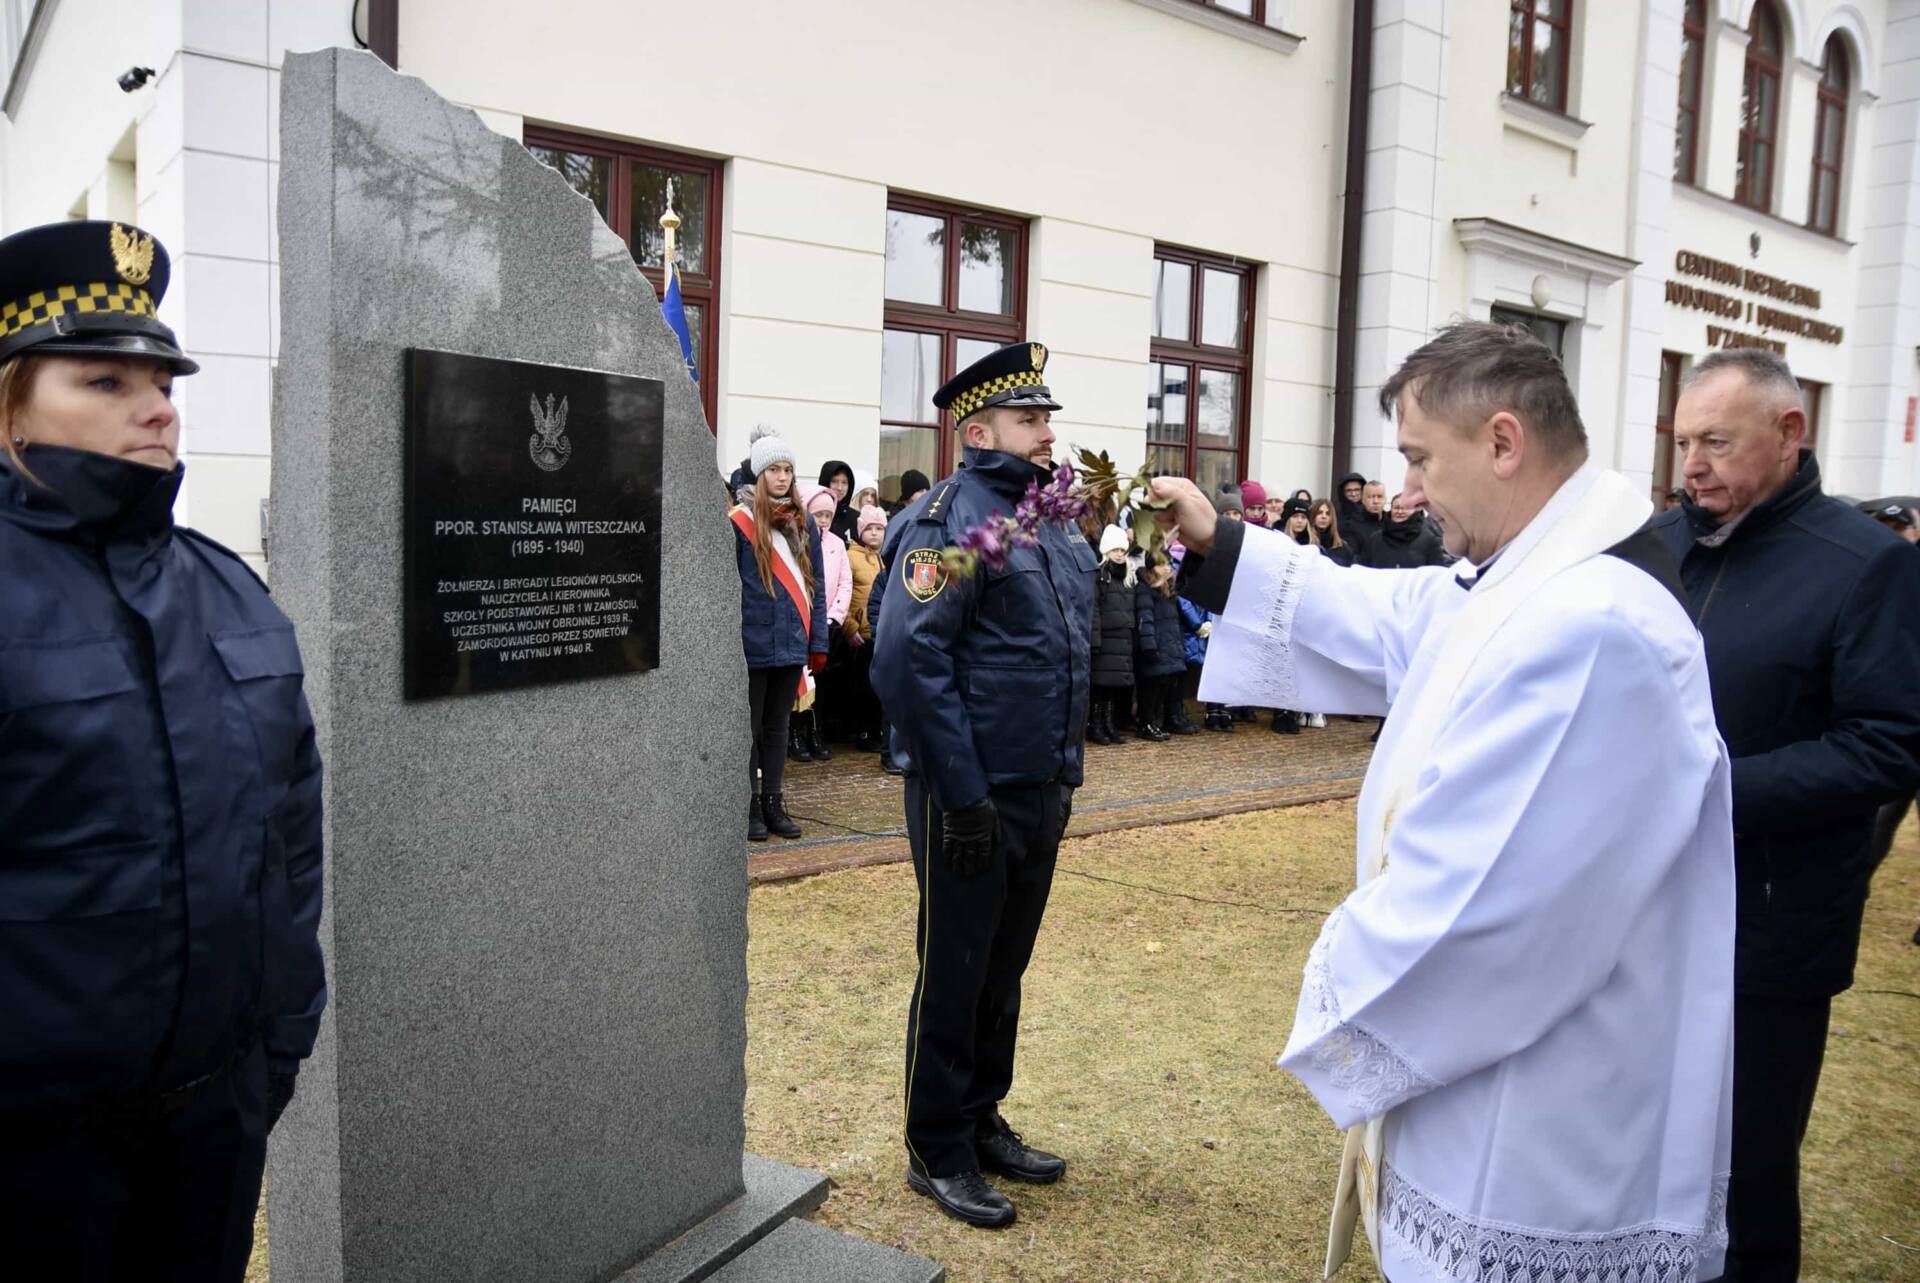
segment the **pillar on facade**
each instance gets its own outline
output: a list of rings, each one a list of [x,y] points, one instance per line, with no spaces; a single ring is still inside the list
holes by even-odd
[[[1786,63],[1777,133],[1778,140],[1775,179],[1776,203],[1775,212],[1792,222],[1801,223],[1807,221],[1817,121],[1818,89],[1821,73],[1820,66],[1789,55]]]
[[[1874,113],[1872,148],[1848,152],[1868,167],[1863,214],[1853,225],[1858,228],[1858,281],[1855,316],[1847,340],[1852,352],[1851,387],[1846,398],[1841,436],[1828,453],[1829,490],[1867,495],[1911,493],[1920,488],[1920,447],[1909,424],[1909,406],[1920,391],[1920,156],[1920,0],[1890,0],[1880,72],[1882,95]]]
[[[1707,37],[1713,46],[1705,60],[1704,111],[1699,128],[1699,183],[1705,190],[1731,199],[1735,191],[1738,165],[1738,138],[1742,123],[1742,92],[1749,35],[1745,27],[1724,20],[1711,24]]]
[[[1377,412],[1377,392],[1408,354],[1427,340],[1436,256],[1438,174],[1443,161],[1440,135],[1448,39],[1448,6],[1391,6],[1400,15],[1376,21],[1359,294],[1351,468],[1397,485],[1404,466],[1397,453],[1394,424]]]

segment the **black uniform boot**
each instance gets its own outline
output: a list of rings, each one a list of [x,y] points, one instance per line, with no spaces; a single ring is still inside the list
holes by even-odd
[[[1116,745],[1130,742],[1130,737],[1121,733],[1118,727],[1118,698],[1110,694],[1103,697],[1101,714],[1102,726],[1105,735],[1104,744]]]
[[[1156,721],[1146,720],[1141,723],[1138,732],[1139,738],[1152,742],[1164,742],[1171,738],[1170,733],[1160,727]]]
[[[1056,1182],[1064,1175],[1068,1164],[1062,1157],[1029,1147],[996,1110],[982,1121],[976,1135],[975,1147],[982,1169],[1026,1182],[1044,1184]]]
[[[759,794],[752,794],[750,799],[747,836],[749,841],[763,842],[769,839],[769,831],[763,819],[763,797]]]
[[[799,714],[794,714],[790,720],[789,737],[787,756],[790,761],[799,762],[807,762],[812,760],[812,755],[806,743]]]
[[[821,728],[821,718],[817,709],[807,713],[806,744],[814,760],[823,762],[831,760],[833,755],[826,743]]]
[[[1184,701],[1175,701],[1164,728],[1175,735],[1192,735],[1200,733],[1200,728],[1193,724],[1187,716]]]
[[[1297,714],[1289,710],[1278,710],[1274,712],[1271,729],[1275,733],[1291,735],[1296,735],[1300,733],[1300,726]]]
[[[932,1199],[945,1214],[971,1225],[984,1228],[1001,1228],[1013,1223],[1017,1214],[1012,1202],[986,1182],[980,1171],[975,1169],[949,1177],[926,1177],[909,1166],[906,1179],[909,1190]]]
[[[769,793],[764,796],[762,810],[765,823],[768,830],[784,839],[790,839],[802,836],[802,832],[784,807],[784,796],[780,793]]]

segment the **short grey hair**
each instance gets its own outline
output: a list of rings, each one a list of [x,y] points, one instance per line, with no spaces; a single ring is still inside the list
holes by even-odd
[[[1716,373],[1725,370],[1736,370],[1751,384],[1759,389],[1771,390],[1800,404],[1802,400],[1802,390],[1785,359],[1770,349],[1758,348],[1737,348],[1715,351],[1694,363],[1681,380],[1678,391],[1683,392]]]
[[[1379,407],[1391,420],[1404,392],[1426,413],[1465,433],[1496,413],[1505,411],[1518,417],[1552,457],[1565,461],[1585,461],[1588,446],[1584,425],[1559,359],[1526,327],[1488,322],[1459,322],[1443,328],[1436,337],[1410,354],[1379,391]]]

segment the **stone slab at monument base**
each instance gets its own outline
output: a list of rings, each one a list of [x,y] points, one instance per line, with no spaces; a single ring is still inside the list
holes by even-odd
[[[820,1174],[748,1154],[743,1159],[744,1194],[616,1279],[613,1283],[761,1283],[944,1283],[944,1268],[930,1260],[864,1241],[798,1218],[820,1207],[827,1197],[828,1181]]]

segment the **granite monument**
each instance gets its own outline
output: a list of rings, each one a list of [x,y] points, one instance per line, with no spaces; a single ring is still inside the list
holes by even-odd
[[[822,1177],[743,1154],[746,894],[741,804],[748,742],[732,551],[712,440],[674,338],[626,246],[555,172],[422,84],[355,50],[289,55],[283,72],[279,217],[282,339],[274,405],[271,574],[275,595],[297,625],[326,773],[328,1021],[271,1148],[269,1218],[274,1283],[755,1279],[938,1279],[938,1266],[791,1219],[825,1199]],[[479,381],[430,454],[408,459],[429,432],[407,404],[423,351],[491,363],[500,388]],[[408,690],[409,618],[441,665]],[[424,483],[448,512],[409,523],[409,487]],[[409,578],[409,558],[451,557],[457,572]],[[466,534],[432,527],[471,520],[509,527]]]

